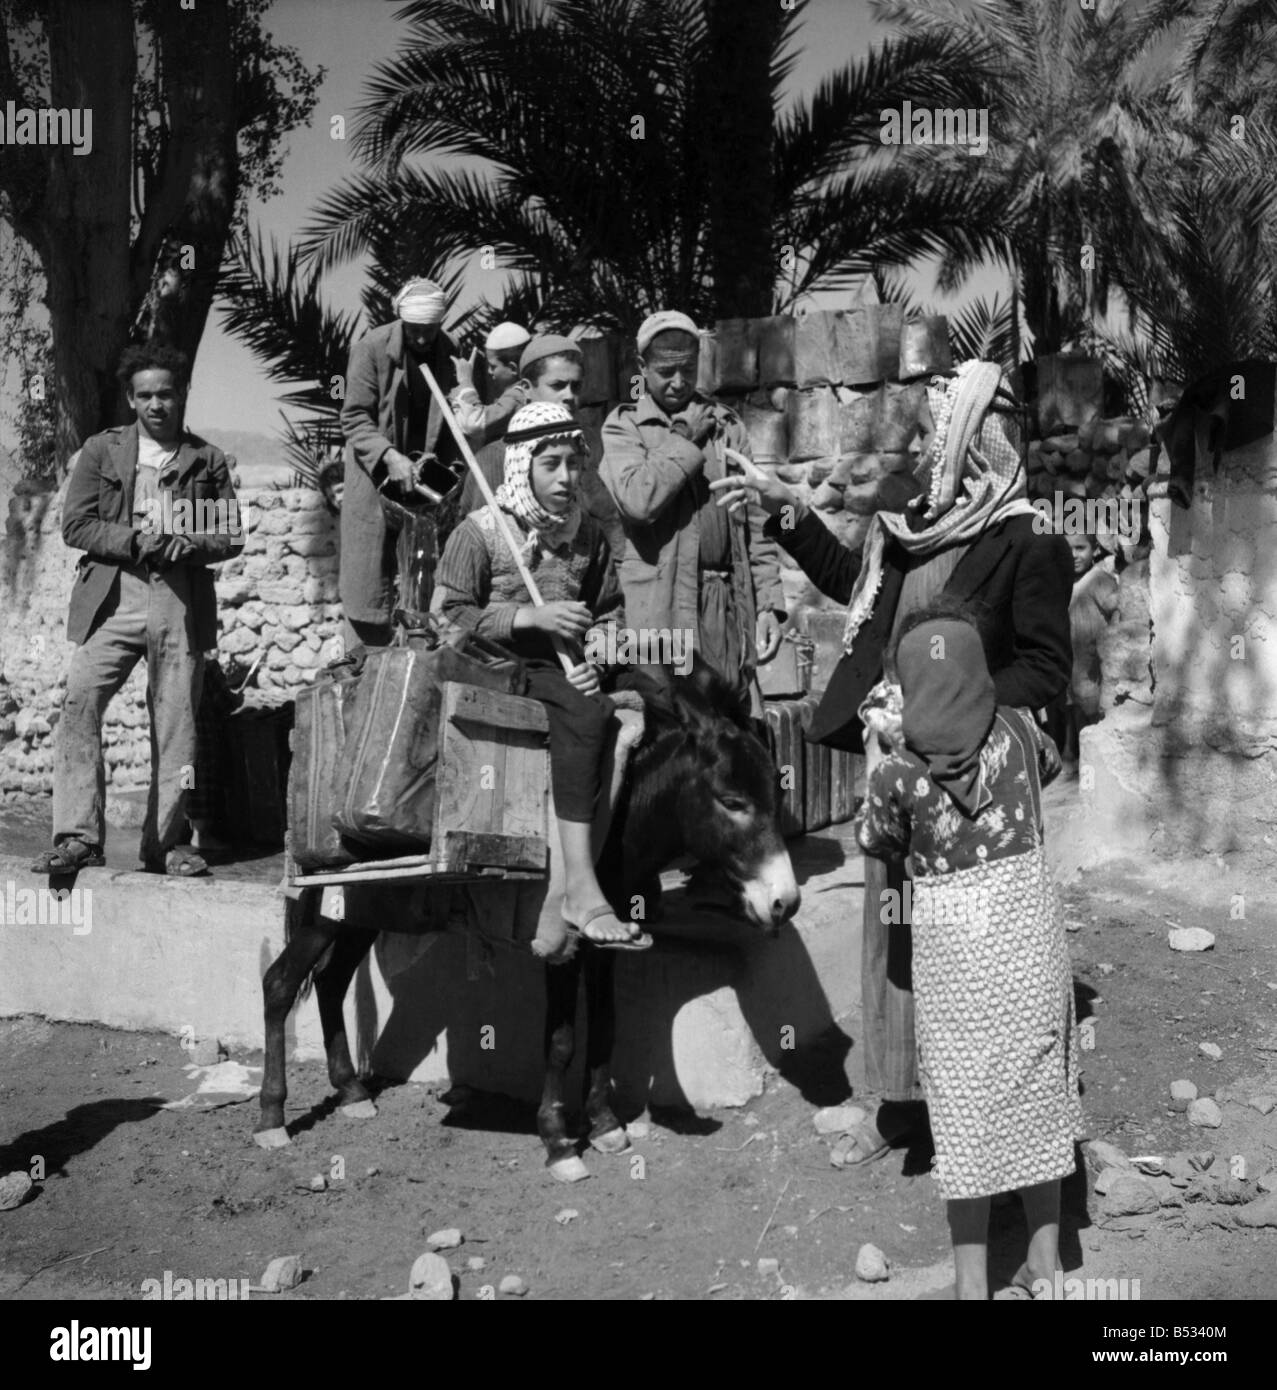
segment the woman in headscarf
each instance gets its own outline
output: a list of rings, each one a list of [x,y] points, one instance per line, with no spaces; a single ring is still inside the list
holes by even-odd
[[[988,1298],[987,1237],[990,1195],[1019,1189],[1029,1229],[1028,1258],[1012,1282],[1030,1291],[1038,1280],[1053,1281],[1057,1267],[1060,1180],[1074,1171],[1074,1142],[1082,1133],[1072,981],[1062,920],[1043,846],[1041,783],[1059,771],[1059,759],[1027,710],[1000,706],[977,627],[952,602],[917,611],[903,621],[894,654],[900,690],[902,746],[877,762],[858,823],[858,841],[867,854],[912,856],[911,910],[918,1049],[936,1149],[934,1175],[948,1204],[959,1300]]]
[[[1064,537],[1036,532],[1014,425],[1014,400],[997,364],[972,360],[928,384],[921,420],[923,438],[910,501],[880,495],[878,512],[862,549],[847,548],[778,478],[746,465],[746,477],[711,484],[727,507],[755,499],[771,516],[764,531],[778,540],[823,593],[849,607],[843,651],[807,737],[815,742],[866,753],[868,770],[899,735],[899,692],[885,658],[907,615],[941,596],[967,601],[979,612],[985,655],[1000,704],[1040,709],[1065,687],[1072,667],[1068,616],[1073,566]],[[902,857],[866,857],[862,947],[863,1047],[866,1088],[883,1099],[876,1116],[856,1130],[850,1165],[878,1157],[894,1145],[925,1137],[927,1113],[919,1101],[908,929],[888,907],[903,900],[906,876]]]
[[[633,923],[618,919],[608,904],[596,876],[590,839],[612,704],[601,691],[599,667],[579,658],[591,648],[590,630],[604,621],[622,622],[620,589],[603,529],[579,504],[579,482],[589,451],[579,423],[564,405],[535,401],[514,413],[506,439],[504,479],[494,498],[544,601],[535,606],[490,505],[466,517],[449,538],[438,568],[434,607],[447,620],[495,641],[523,660],[528,678],[527,694],[543,703],[548,717],[552,785],[566,880],[561,920],[550,924],[544,916],[532,949],[549,960],[561,957],[574,930],[599,946],[644,950],[653,940]],[[576,663],[566,675],[554,650],[555,637],[567,645]]]

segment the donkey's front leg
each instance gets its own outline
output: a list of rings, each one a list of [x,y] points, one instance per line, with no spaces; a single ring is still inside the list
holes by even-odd
[[[377,932],[347,922],[337,936],[330,958],[316,975],[316,991],[324,1039],[330,1084],[336,1089],[343,1116],[352,1119],[374,1118],[377,1113],[376,1107],[358,1076],[350,1055],[345,1023],[344,1002],[351,978],[376,938]]]
[[[586,948],[584,964],[586,999],[586,1046],[585,1109],[589,1127],[589,1142],[594,1149],[605,1154],[624,1153],[630,1146],[627,1133],[613,1112],[611,1087],[615,1029],[614,972],[615,958],[609,951]]]
[[[318,911],[320,896],[318,890],[305,890],[299,900],[288,899],[286,906],[286,946],[263,977],[265,1037],[264,1075],[260,1096],[261,1115],[253,1137],[261,1148],[277,1148],[289,1143],[284,1114],[284,1104],[287,1095],[285,1057],[285,1024],[303,981],[332,941],[339,924],[320,916]]]
[[[566,1075],[573,1059],[575,1043],[575,1019],[580,971],[580,954],[563,964],[546,967],[545,1078],[542,1100],[537,1113],[538,1132],[547,1150],[546,1166],[557,1179],[571,1183],[588,1177],[589,1173],[578,1154],[575,1140],[569,1135],[565,1112],[565,1089]]]

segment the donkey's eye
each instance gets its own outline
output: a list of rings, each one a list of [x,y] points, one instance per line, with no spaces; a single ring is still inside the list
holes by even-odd
[[[727,811],[735,813],[740,813],[748,811],[749,807],[749,803],[745,799],[735,796],[728,796],[726,797],[718,797],[719,802]]]

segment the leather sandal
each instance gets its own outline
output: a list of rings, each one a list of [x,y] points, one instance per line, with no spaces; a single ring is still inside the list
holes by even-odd
[[[52,849],[43,852],[30,866],[32,873],[49,875],[74,873],[82,868],[104,866],[105,860],[101,847],[77,837],[68,837],[58,842]]]

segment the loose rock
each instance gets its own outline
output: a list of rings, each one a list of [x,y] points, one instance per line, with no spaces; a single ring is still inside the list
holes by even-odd
[[[1115,1145],[1103,1140],[1093,1140],[1083,1147],[1094,1168],[1101,1170],[1111,1167],[1129,1171],[1133,1168],[1127,1155]]]
[[[579,1217],[579,1211],[575,1209],[566,1208],[561,1210],[555,1215],[554,1220],[561,1225],[566,1225],[575,1220]]]
[[[1216,1156],[1214,1152],[1206,1152],[1202,1151],[1188,1155],[1189,1163],[1200,1172],[1206,1172],[1213,1166]]]
[[[1114,973],[1115,967],[1112,963],[1098,963],[1097,970],[1101,975],[1106,977]]]
[[[486,1262],[483,1257],[477,1256],[472,1256],[467,1259],[467,1269],[472,1272],[482,1272],[486,1267]]]
[[[0,1211],[12,1210],[20,1206],[26,1199],[34,1185],[30,1177],[25,1171],[17,1170],[0,1179]]]
[[[866,1112],[858,1106],[845,1105],[822,1108],[816,1111],[812,1121],[818,1134],[827,1135],[840,1135],[848,1133],[866,1119]]]
[[[1263,1174],[1257,1181],[1257,1186],[1259,1190],[1265,1193],[1270,1193],[1277,1192],[1277,1170],[1272,1170]]]
[[[1189,1123],[1197,1127],[1210,1128],[1218,1128],[1222,1123],[1222,1113],[1218,1105],[1212,1098],[1199,1098],[1190,1103],[1187,1110],[1187,1116]]]
[[[1149,1182],[1134,1173],[1121,1173],[1112,1183],[1102,1200],[1102,1210],[1105,1215],[1115,1217],[1140,1215],[1157,1211],[1160,1207],[1161,1201],[1159,1194]]]
[[[1183,952],[1197,952],[1212,949],[1215,943],[1215,936],[1206,929],[1198,927],[1172,929],[1167,936],[1171,949]]]
[[[499,1292],[506,1295],[517,1297],[524,1297],[528,1291],[528,1286],[520,1276],[511,1274],[502,1278],[499,1285]]]
[[[409,1298],[425,1301],[453,1301],[454,1293],[451,1271],[446,1261],[437,1254],[428,1252],[419,1256],[412,1267],[409,1283]]]
[[[446,1228],[435,1232],[427,1237],[427,1244],[430,1250],[434,1251],[457,1248],[463,1243],[463,1236],[458,1228]]]
[[[1198,1098],[1198,1091],[1196,1086],[1192,1081],[1181,1079],[1171,1083],[1170,1089],[1171,1099],[1171,1109],[1181,1113],[1187,1110],[1189,1104]]]
[[[1236,1214],[1236,1220],[1239,1225],[1251,1228],[1277,1227],[1277,1193],[1272,1193],[1247,1204]]]
[[[873,1244],[865,1244],[860,1249],[857,1255],[855,1266],[855,1276],[863,1282],[880,1282],[889,1279],[889,1267],[887,1259],[881,1250]]]
[[[328,1185],[325,1177],[321,1174],[316,1174],[311,1178],[308,1186],[310,1191],[320,1193],[326,1191]]]
[[[641,1141],[649,1138],[651,1133],[651,1127],[646,1121],[636,1120],[626,1125],[625,1130],[631,1140]]]
[[[1277,1096],[1267,1093],[1252,1096],[1247,1102],[1249,1106],[1265,1116],[1272,1112],[1277,1106]]]
[[[1218,1060],[1222,1058],[1222,1049],[1216,1044],[1207,1042],[1199,1043],[1199,1053],[1204,1056],[1213,1060]]]
[[[263,1290],[270,1293],[275,1293],[294,1288],[302,1281],[303,1271],[301,1259],[296,1255],[272,1258],[259,1282]]]
[[[1096,1177],[1093,1186],[1095,1193],[1100,1196],[1106,1195],[1110,1190],[1119,1177],[1123,1175],[1124,1170],[1114,1167],[1102,1169]]]
[[[764,1257],[757,1260],[757,1271],[760,1277],[768,1278],[779,1275],[779,1262],[777,1258]]]

